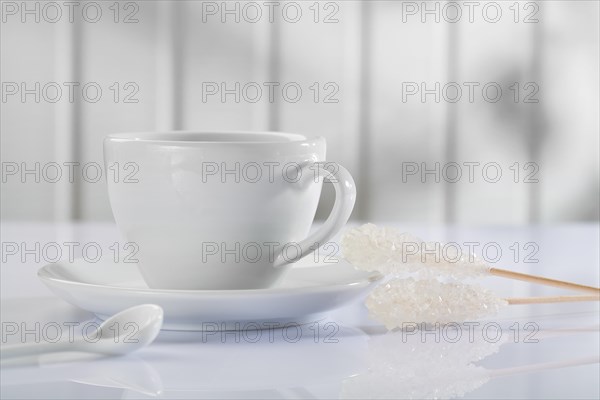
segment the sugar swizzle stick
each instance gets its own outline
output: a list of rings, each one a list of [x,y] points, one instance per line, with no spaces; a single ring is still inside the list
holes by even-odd
[[[356,267],[365,270],[376,270],[389,275],[415,274],[421,277],[448,277],[457,279],[482,277],[490,275],[584,292],[589,294],[600,295],[600,288],[497,268],[492,267],[473,254],[464,254],[461,249],[456,246],[443,246],[439,243],[431,242],[426,242],[412,235],[387,227],[379,228],[372,224],[366,224],[360,227],[351,230],[342,238],[342,249],[345,258]]]
[[[380,321],[389,329],[401,327],[404,322],[426,323],[435,324],[459,323],[484,319],[494,316],[504,307],[509,305],[565,302],[600,301],[600,295],[557,296],[518,298],[502,298],[490,291],[477,285],[472,285],[460,283],[442,283],[435,279],[416,280],[410,278],[406,279],[393,279],[373,290],[367,299],[365,303],[370,312],[371,316]]]

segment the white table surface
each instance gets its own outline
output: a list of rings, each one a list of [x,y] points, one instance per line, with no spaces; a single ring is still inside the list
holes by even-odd
[[[238,342],[234,334],[204,336],[198,332],[163,332],[150,347],[125,357],[55,363],[42,359],[35,365],[3,366],[1,373],[1,395],[2,399],[17,398],[314,398],[374,397],[405,398],[464,393],[465,399],[600,398],[598,355],[600,351],[600,317],[598,303],[522,306],[510,306],[491,321],[501,325],[503,336],[496,344],[489,334],[486,341],[479,327],[471,341],[466,329],[459,341],[450,344],[448,331],[437,344],[433,334],[404,335],[400,332],[385,333],[383,327],[368,317],[363,305],[359,302],[326,315],[316,326],[323,327],[329,322],[339,328],[330,341],[322,335],[315,339],[314,328],[305,328],[298,342],[287,341],[281,333],[265,334],[253,344],[242,336]],[[599,286],[599,225],[571,225],[551,227],[489,228],[432,228],[399,226],[428,240],[465,242],[496,243],[504,255],[496,266]],[[37,279],[36,272],[46,261],[7,255],[3,253],[1,272],[2,323],[13,322],[30,326],[35,323],[93,320],[93,316],[52,295]],[[105,250],[114,242],[124,243],[113,224],[51,224],[2,222],[2,244],[11,242],[43,245],[50,242],[98,242]],[[564,291],[489,277],[482,283],[505,296],[566,294]],[[509,248],[515,241],[521,247],[533,243],[514,260],[514,251]],[[537,327],[533,343],[525,342],[526,328]],[[524,255],[536,247],[535,263],[523,263]],[[470,367],[464,367],[478,354],[485,357]],[[2,344],[15,342],[12,336],[3,338]]]

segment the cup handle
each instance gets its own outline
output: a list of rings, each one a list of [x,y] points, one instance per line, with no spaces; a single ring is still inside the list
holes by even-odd
[[[291,258],[287,257],[280,251],[274,260],[274,267],[279,267],[296,262],[314,251],[319,247],[329,240],[343,228],[348,220],[352,212],[356,198],[356,189],[354,181],[350,173],[342,166],[336,163],[330,162],[316,162],[303,166],[302,173],[310,169],[316,178],[318,176],[328,178],[333,185],[335,190],[335,201],[331,213],[321,227],[315,232],[300,242],[297,246],[300,250],[295,257]],[[334,171],[327,169],[328,166],[333,167]]]

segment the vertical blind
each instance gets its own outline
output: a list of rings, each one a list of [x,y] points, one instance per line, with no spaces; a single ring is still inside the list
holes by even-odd
[[[345,165],[356,178],[359,195],[353,219],[423,223],[494,224],[548,223],[598,220],[598,108],[598,3],[593,1],[479,2],[471,10],[466,2],[344,1],[283,1],[267,7],[263,2],[136,1],[128,2],[96,2],[103,15],[96,23],[82,18],[50,22],[40,9],[40,21],[20,11],[3,10],[2,37],[2,167],[41,168],[55,161],[66,171],[65,163],[78,163],[74,182],[63,179],[55,183],[22,174],[3,176],[2,219],[107,220],[112,218],[103,180],[83,179],[76,173],[102,165],[102,139],[105,134],[122,131],[175,130],[278,130],[328,138],[328,159]],[[30,95],[6,95],[9,88],[33,88],[40,82],[40,102]],[[325,216],[333,201],[333,192],[326,186],[317,216]],[[63,88],[63,97],[54,103],[42,89],[50,82]],[[77,82],[73,102],[66,99],[68,83]],[[82,91],[84,87],[91,93],[98,87],[102,93],[98,102]],[[35,2],[14,3],[35,10]]]

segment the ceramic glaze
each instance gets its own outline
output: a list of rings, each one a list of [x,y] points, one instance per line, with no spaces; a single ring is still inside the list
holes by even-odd
[[[326,144],[324,138],[308,139],[300,135],[277,133],[209,133],[172,132],[168,133],[138,133],[109,135],[104,142],[106,170],[128,171],[128,175],[108,180],[109,197],[116,222],[127,240],[134,243],[139,249],[135,256],[144,279],[150,287],[166,289],[251,289],[272,287],[292,264],[324,244],[345,225],[353,209],[356,193],[352,177],[342,166],[325,162]],[[330,179],[336,191],[336,200],[330,216],[318,230],[309,236],[321,192],[322,176]]]

